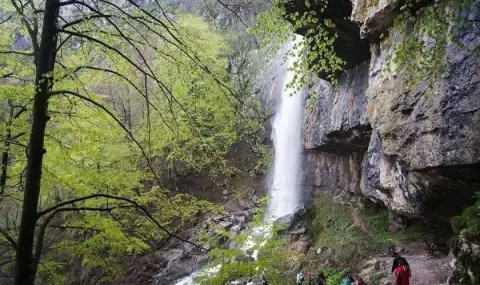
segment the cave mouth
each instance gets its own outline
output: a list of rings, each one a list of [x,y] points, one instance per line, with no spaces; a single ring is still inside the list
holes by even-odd
[[[328,19],[334,23],[335,27],[331,32],[338,34],[334,45],[334,49],[338,57],[342,59],[345,64],[344,69],[350,69],[369,60],[371,56],[369,42],[365,39],[361,39],[360,34],[360,27],[354,22],[350,20],[353,7],[351,0],[327,0],[327,7],[323,10],[324,4],[316,2],[307,7],[305,1],[297,0],[290,0],[285,3],[286,14],[291,15],[297,12],[301,14],[307,11],[315,10],[317,14],[318,22]],[[299,34],[304,36],[309,26],[305,26],[295,31]],[[324,74],[318,74],[319,77],[326,80],[327,76]]]
[[[480,163],[474,163],[465,165],[446,166],[433,168],[419,172],[423,180],[428,181],[429,187],[429,192],[424,203],[425,215],[431,220],[442,220],[449,223],[452,217],[461,214],[464,209],[474,204],[478,199],[478,192],[480,188]]]
[[[363,203],[364,208],[368,209],[372,212],[379,214],[383,213],[388,216],[388,229],[383,229],[392,232],[404,232],[403,234],[406,242],[421,243],[425,246],[435,246],[438,250],[440,254],[444,255],[448,253],[449,243],[453,235],[453,231],[450,222],[445,220],[430,220],[423,217],[417,217],[407,216],[391,211],[385,205],[366,199]],[[396,245],[393,242],[391,246]]]

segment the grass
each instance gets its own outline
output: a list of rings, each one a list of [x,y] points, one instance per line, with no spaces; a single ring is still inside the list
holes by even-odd
[[[413,225],[404,231],[396,232],[392,232],[388,231],[389,224],[388,211],[372,207],[368,207],[360,211],[361,218],[368,231],[368,232],[361,231],[359,226],[354,224],[352,216],[352,208],[349,206],[335,203],[324,197],[319,197],[314,202],[311,212],[311,217],[309,231],[315,249],[321,249],[321,253],[311,252],[306,255],[303,261],[302,268],[318,268],[326,264],[332,265],[336,268],[358,268],[361,262],[379,250],[394,244],[401,244],[419,240],[426,234],[426,229],[422,224],[418,223]]]

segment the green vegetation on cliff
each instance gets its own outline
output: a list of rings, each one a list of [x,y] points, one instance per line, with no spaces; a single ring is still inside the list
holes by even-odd
[[[452,252],[455,256],[454,264],[455,268],[452,273],[451,278],[451,284],[476,284],[480,279],[480,206],[480,201],[478,201],[473,205],[466,208],[461,215],[452,218],[452,226],[456,235],[452,240],[451,245]]]
[[[448,45],[453,44],[462,49],[467,50],[460,37],[463,28],[472,24],[462,20],[462,14],[476,1],[468,0],[457,1],[449,0],[435,0],[433,4],[418,8],[418,1],[406,1],[399,16],[395,18],[394,26],[390,34],[394,41],[397,36],[401,38],[400,44],[391,47],[392,39],[387,39],[386,45],[394,51],[387,55],[387,68],[391,71],[399,71],[403,70],[405,75],[405,90],[413,88],[425,81],[428,90],[430,94],[436,92],[437,84],[439,80],[447,71],[447,67],[448,59],[446,54]]]
[[[452,218],[452,226],[456,234],[460,234],[466,239],[471,242],[478,243],[480,242],[480,201],[465,209],[464,210],[461,215],[456,216]]]
[[[420,241],[429,233],[422,223],[416,223],[404,230],[395,232],[389,230],[389,219],[387,210],[377,208],[372,205],[361,209],[332,202],[329,198],[319,197],[314,201],[311,213],[311,221],[307,229],[312,242],[312,249],[302,259],[302,267],[312,270],[318,270],[317,268],[327,267],[358,269],[360,263],[374,254],[396,244],[405,244],[412,241]]]

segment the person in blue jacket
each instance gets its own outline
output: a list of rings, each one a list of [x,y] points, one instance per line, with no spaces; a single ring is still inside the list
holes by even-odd
[[[351,273],[348,273],[344,279],[342,281],[342,285],[355,285],[355,280],[352,275]]]

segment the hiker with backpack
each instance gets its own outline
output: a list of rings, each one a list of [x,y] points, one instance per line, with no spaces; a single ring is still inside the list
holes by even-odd
[[[392,255],[393,259],[392,269],[391,272],[393,273],[398,266],[400,262],[404,263],[409,269],[409,265],[406,259],[398,254],[398,253],[394,251]]]
[[[397,263],[397,266],[393,272],[394,278],[394,285],[409,285],[409,280],[411,276],[410,270],[408,264],[405,259],[399,259]]]

